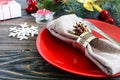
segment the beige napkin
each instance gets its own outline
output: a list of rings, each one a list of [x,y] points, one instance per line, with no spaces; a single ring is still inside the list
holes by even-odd
[[[47,28],[53,36],[58,37],[56,38],[60,38],[59,39],[71,44],[76,47],[81,47],[81,44],[85,49],[85,55],[92,61],[104,72],[108,75],[112,75],[120,72],[120,47],[116,45],[105,39],[96,38],[91,32],[90,28],[89,30],[89,25],[86,26],[85,22],[82,21],[84,20],[78,17],[74,14],[68,14],[70,15],[65,15],[58,18],[54,20],[49,23],[48,22]],[[78,25],[79,26],[78,22],[79,23],[84,23],[84,26],[81,26],[86,28],[85,29],[84,33],[83,31],[80,35],[77,34],[76,36],[75,30],[77,33],[76,27],[74,26]],[[80,28],[82,29],[84,28]]]

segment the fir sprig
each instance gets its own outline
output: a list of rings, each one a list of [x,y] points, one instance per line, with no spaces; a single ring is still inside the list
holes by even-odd
[[[48,10],[55,11],[58,17],[59,16],[60,16],[64,14],[74,13],[78,16],[84,18],[88,18],[97,19],[99,14],[101,13],[99,12],[98,11],[94,9],[94,10],[93,12],[89,11],[84,8],[82,3],[77,2],[77,0],[66,0],[66,2],[63,2],[63,0],[61,0],[61,4],[57,4],[53,1],[55,0],[37,0],[37,5],[40,9],[43,8],[50,9]],[[120,26],[120,0],[93,0],[97,2],[96,3],[100,5],[100,6],[104,11],[104,9],[108,10],[108,11],[110,15],[111,16],[113,17],[115,21],[115,25]]]

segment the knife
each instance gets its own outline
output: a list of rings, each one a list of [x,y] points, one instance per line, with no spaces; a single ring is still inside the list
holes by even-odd
[[[93,30],[100,34],[107,39],[113,43],[119,46],[120,46],[120,43],[115,40],[105,33],[93,24],[88,21],[81,18],[84,23],[86,24]]]

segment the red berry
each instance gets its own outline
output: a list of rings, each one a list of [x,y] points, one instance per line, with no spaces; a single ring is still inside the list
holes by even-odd
[[[110,16],[108,16],[106,20],[107,23],[113,24],[114,23],[114,19]]]
[[[103,10],[100,14],[100,15],[105,17],[109,15],[109,14],[108,10]]]
[[[100,20],[105,21],[106,19],[109,15],[108,10],[104,10],[100,12],[99,16],[98,16]]]

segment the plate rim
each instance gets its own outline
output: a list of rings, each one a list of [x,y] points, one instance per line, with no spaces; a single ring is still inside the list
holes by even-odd
[[[40,43],[41,40],[40,40],[41,34],[44,30],[47,30],[47,28],[43,28],[38,35],[36,40],[36,47],[37,47],[37,49],[40,55],[43,57],[47,62],[60,69],[60,70],[63,70],[77,75],[80,75],[80,76],[85,76],[85,77],[94,77],[94,78],[108,78],[108,77],[111,78],[111,77],[114,78],[114,77],[117,77],[120,76],[120,74],[119,75],[112,75],[112,76],[104,75],[104,76],[103,75],[100,75],[98,76],[98,75],[94,75],[94,74],[80,73],[75,71],[72,71],[70,69],[66,69],[58,65],[57,65],[55,63],[44,56],[44,54],[42,53],[41,49],[38,49],[38,47],[40,48],[40,45],[38,43]],[[87,20],[93,20],[93,19],[87,19]],[[99,21],[99,22],[102,22],[102,21]],[[104,24],[105,22],[103,22]],[[105,23],[108,24],[108,23]],[[95,21],[96,21],[96,20]],[[97,20],[98,21],[98,20]]]

